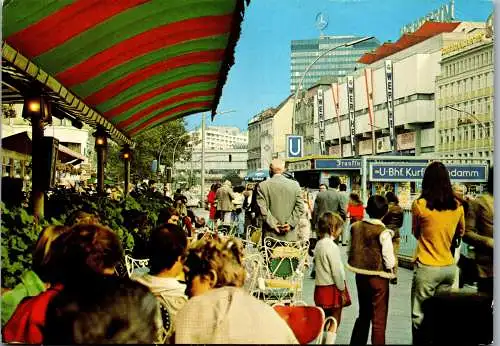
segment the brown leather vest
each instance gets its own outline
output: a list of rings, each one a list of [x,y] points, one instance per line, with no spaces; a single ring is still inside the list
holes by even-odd
[[[348,257],[348,269],[360,274],[371,275],[377,275],[386,278],[392,278],[394,275],[385,271],[382,253],[382,246],[380,242],[380,235],[386,228],[382,225],[372,224],[365,221],[360,221],[354,223],[351,227],[351,245]]]

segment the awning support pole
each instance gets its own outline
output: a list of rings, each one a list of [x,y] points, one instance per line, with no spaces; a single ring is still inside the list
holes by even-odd
[[[43,174],[43,158],[47,153],[43,153],[44,122],[41,116],[31,116],[32,134],[32,189],[31,194],[33,210],[33,215],[37,224],[44,216],[44,191],[42,178]]]
[[[130,188],[130,160],[124,160],[124,196],[128,196]]]

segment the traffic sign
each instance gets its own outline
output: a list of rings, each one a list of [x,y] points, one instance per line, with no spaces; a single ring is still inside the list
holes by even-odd
[[[394,182],[422,181],[426,167],[429,165],[425,163],[371,163],[369,169],[369,181]],[[485,164],[451,164],[446,166],[448,170],[450,178],[453,182],[486,182],[488,178],[488,166]]]
[[[299,158],[303,156],[303,136],[289,135],[287,135],[287,157],[290,158]]]

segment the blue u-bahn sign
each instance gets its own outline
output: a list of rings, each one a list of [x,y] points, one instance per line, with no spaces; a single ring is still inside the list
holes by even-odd
[[[421,163],[371,163],[369,170],[369,181],[392,182],[397,182],[422,181],[427,164]],[[455,182],[486,182],[488,178],[488,166],[485,164],[451,164],[446,166],[450,175],[450,179]]]
[[[290,158],[301,158],[303,155],[303,136],[288,135],[287,138],[287,157]]]

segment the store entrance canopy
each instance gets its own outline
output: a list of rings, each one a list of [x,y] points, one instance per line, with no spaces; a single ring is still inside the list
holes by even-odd
[[[7,102],[20,102],[29,91],[37,88],[53,100],[55,106],[64,112],[93,126],[102,126],[116,140],[130,144],[133,136],[164,122],[198,112],[211,111],[214,116],[230,68],[233,64],[235,47],[240,34],[240,27],[248,0],[47,0],[41,1],[5,0],[3,10],[2,88]]]
[[[32,153],[32,145],[31,134],[25,131],[3,138],[2,141],[2,149],[17,153],[22,155],[26,157],[30,157]],[[58,155],[57,160],[62,163],[70,163],[76,165],[86,160],[86,157],[77,152],[76,152],[61,144],[59,144],[58,149]]]

